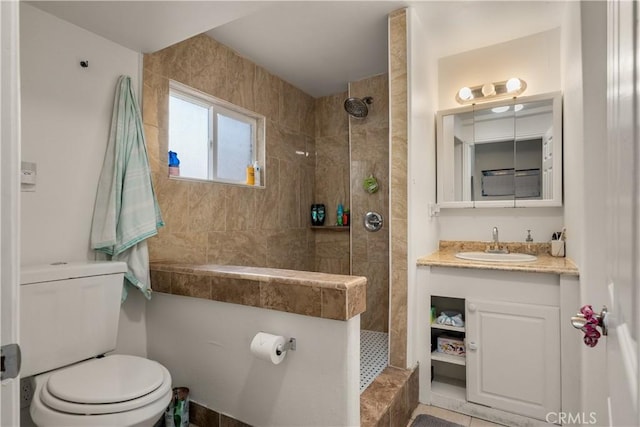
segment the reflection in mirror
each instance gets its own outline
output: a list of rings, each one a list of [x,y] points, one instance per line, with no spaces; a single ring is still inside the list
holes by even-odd
[[[554,178],[561,177],[561,158],[554,158],[553,151],[561,152],[561,111],[559,94],[550,94],[466,107],[440,112],[438,118],[438,202],[442,207],[541,206],[561,205],[561,182],[554,182]]]
[[[514,153],[514,141],[515,137],[514,112],[513,104],[490,108],[474,107],[474,139],[473,143],[475,155],[473,182],[474,183],[473,196],[473,201],[514,200],[514,166],[515,162]]]

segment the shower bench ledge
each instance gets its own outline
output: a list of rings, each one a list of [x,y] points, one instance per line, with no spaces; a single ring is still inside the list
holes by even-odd
[[[155,262],[150,264],[151,282],[154,292],[206,299],[293,313],[321,318],[346,321],[366,310],[366,278],[361,276],[340,275],[314,272],[268,268],[208,264],[200,265],[177,263]]]

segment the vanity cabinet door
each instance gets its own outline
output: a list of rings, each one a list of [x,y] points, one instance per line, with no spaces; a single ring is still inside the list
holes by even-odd
[[[560,342],[559,307],[476,300],[466,300],[467,360],[467,400],[473,402],[530,417],[544,420],[547,413],[561,410]]]

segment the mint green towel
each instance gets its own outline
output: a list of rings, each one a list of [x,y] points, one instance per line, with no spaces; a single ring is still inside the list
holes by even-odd
[[[146,239],[157,234],[158,228],[164,225],[153,187],[147,153],[140,111],[131,86],[131,78],[127,76],[120,76],[116,91],[111,126],[107,148],[98,186],[91,233],[91,247],[97,251],[110,255],[112,260],[123,261],[128,264],[128,271],[125,275],[125,285],[123,291],[123,302],[127,295],[127,282],[141,291],[147,298],[151,297],[149,270],[149,260]]]

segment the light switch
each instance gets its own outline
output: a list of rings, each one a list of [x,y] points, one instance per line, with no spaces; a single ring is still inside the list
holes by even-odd
[[[21,164],[21,191],[27,192],[31,192],[35,191],[37,172],[37,168],[36,163],[32,162],[26,162],[22,161]]]

